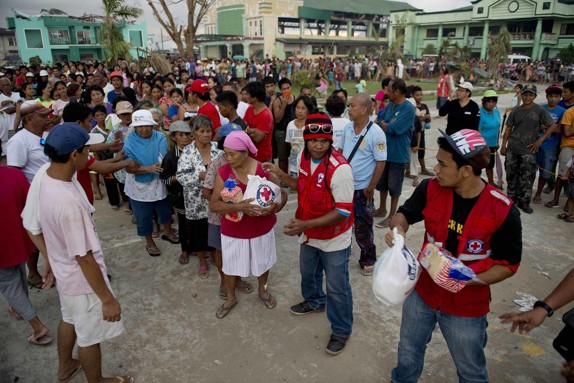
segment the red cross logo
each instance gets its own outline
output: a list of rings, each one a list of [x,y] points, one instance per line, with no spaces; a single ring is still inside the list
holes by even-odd
[[[264,188],[261,188],[260,194],[265,202],[269,201],[270,198],[272,193],[271,194],[271,190],[267,187],[262,187]]]
[[[472,240],[470,240],[467,245],[468,250],[473,253],[479,253],[484,247],[484,242],[480,240],[476,239]]]
[[[473,242],[470,246],[471,250],[475,251],[479,251],[481,247],[477,242]]]

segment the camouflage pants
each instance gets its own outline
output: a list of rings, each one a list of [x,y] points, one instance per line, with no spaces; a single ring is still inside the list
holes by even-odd
[[[536,158],[534,154],[518,154],[507,151],[506,156],[505,165],[506,177],[508,185],[507,190],[507,195],[516,202],[524,206],[529,206],[532,196],[532,190],[537,171]]]

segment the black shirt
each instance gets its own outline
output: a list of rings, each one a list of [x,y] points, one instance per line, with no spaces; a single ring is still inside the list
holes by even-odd
[[[513,265],[520,263],[522,250],[522,232],[520,214],[515,205],[513,205],[503,223],[497,231],[491,236],[491,253],[490,257],[494,260],[504,260]],[[462,232],[466,220],[472,209],[480,197],[465,199],[453,191],[453,203],[451,217],[449,221],[449,227],[447,240],[444,247],[454,255],[457,253],[458,243],[458,237]],[[422,212],[426,206],[427,194],[429,179],[424,179],[415,190],[411,196],[398,210],[398,212],[404,214],[407,220],[410,225],[425,220]]]
[[[448,115],[447,122],[446,133],[450,135],[463,129],[467,129],[478,130],[480,118],[480,109],[477,103],[469,99],[468,103],[465,107],[461,107],[459,100],[448,100],[439,110],[439,115],[442,116]]]

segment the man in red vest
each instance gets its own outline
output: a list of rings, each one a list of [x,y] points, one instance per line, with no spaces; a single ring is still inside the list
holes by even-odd
[[[522,233],[520,215],[512,200],[481,179],[481,170],[488,165],[490,156],[488,146],[478,131],[464,129],[449,136],[441,131],[442,136],[438,140],[439,149],[437,154],[436,177],[422,181],[412,195],[391,219],[390,229],[397,227],[399,234],[405,235],[410,225],[423,220],[426,230],[424,243],[431,242],[447,250],[474,271],[483,284],[471,281],[458,293],[451,293],[434,282],[427,271],[423,270],[413,292],[406,299],[403,306],[397,367],[392,372],[393,383],[417,382],[423,370],[425,350],[437,322],[447,343],[461,382],[488,382],[484,349],[487,339],[486,331],[487,323],[486,315],[489,311],[490,293],[489,285],[500,282],[512,276],[517,270],[521,259],[522,247]],[[391,247],[393,235],[390,231],[384,238]]]
[[[351,252],[352,227],[354,219],[353,209],[354,181],[351,167],[343,156],[333,148],[333,129],[331,120],[326,113],[317,113],[307,116],[303,134],[306,146],[299,158],[298,178],[292,178],[281,170],[274,164],[267,163],[263,166],[292,188],[297,188],[298,196],[298,206],[295,216],[284,228],[284,233],[291,236],[299,235],[300,253],[301,288],[304,301],[291,307],[291,314],[299,316],[326,311],[333,331],[325,351],[331,355],[336,355],[343,351],[352,331],[353,313],[352,293],[349,278],[348,265]],[[327,295],[323,290],[323,270],[326,276]]]

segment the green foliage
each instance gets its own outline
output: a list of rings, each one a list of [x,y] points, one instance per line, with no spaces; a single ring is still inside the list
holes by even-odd
[[[311,88],[312,90],[315,86],[315,74],[309,71],[303,70],[293,74],[290,78],[294,86],[302,87],[306,86]]]
[[[488,59],[488,70],[489,76],[494,76],[498,69],[498,65],[506,60],[511,51],[511,38],[510,34],[507,29],[504,27],[500,29],[499,34],[489,36]]]
[[[37,55],[29,58],[29,65],[37,65],[35,66],[42,64],[42,59]]]
[[[558,55],[564,63],[574,63],[574,46],[571,42],[567,47],[563,48],[559,51]]]
[[[128,6],[124,4],[124,0],[102,0],[104,7],[104,20],[101,26],[100,33],[100,40],[106,56],[107,62],[112,63],[116,62],[120,59],[130,59],[131,55],[129,51],[131,47],[130,43],[125,41],[122,33],[117,24],[119,20],[125,20],[136,19],[143,14],[143,10],[140,8]]]
[[[423,49],[422,54],[436,54],[436,47],[432,44],[427,44],[425,48]]]

